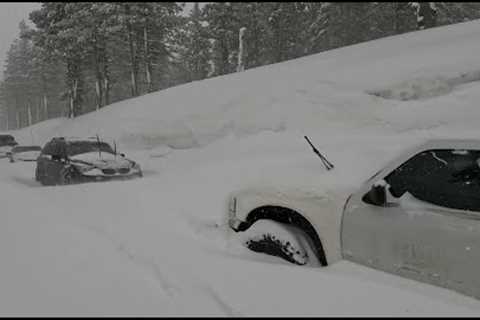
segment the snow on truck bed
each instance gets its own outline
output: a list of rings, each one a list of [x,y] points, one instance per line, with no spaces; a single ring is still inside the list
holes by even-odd
[[[325,268],[310,268],[291,265],[277,258],[250,252],[236,242],[226,224],[226,199],[232,191],[252,186],[271,186],[318,191],[355,188],[403,149],[434,137],[479,138],[480,60],[480,20],[386,38],[239,73],[191,83],[117,103],[74,119],[52,119],[12,133],[20,144],[43,144],[53,136],[100,136],[117,143],[118,150],[142,165],[144,179],[54,187],[41,187],[34,179],[34,164],[0,162],[0,191],[4,199],[0,217],[0,284],[0,315],[416,315],[479,315],[480,302],[447,290],[391,275],[344,261]],[[302,136],[307,134],[317,147],[336,166],[328,173]]]

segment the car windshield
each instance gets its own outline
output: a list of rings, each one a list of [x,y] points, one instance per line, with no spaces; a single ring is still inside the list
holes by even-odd
[[[32,151],[40,151],[41,149],[41,147],[39,146],[17,146],[12,149],[13,154],[14,153],[18,153]]]
[[[110,153],[114,154],[115,153],[111,147],[110,146],[110,145],[104,142],[88,141],[72,141],[68,142],[68,156],[72,156],[85,153],[94,152],[98,152],[98,151]]]

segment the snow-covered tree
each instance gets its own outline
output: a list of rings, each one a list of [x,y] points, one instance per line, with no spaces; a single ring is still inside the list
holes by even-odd
[[[212,49],[212,62],[214,65],[215,73],[212,75],[221,75],[234,72],[236,69],[236,56],[238,48],[238,17],[236,13],[237,4],[228,2],[207,3],[203,9],[203,14],[205,19],[208,23],[206,27],[209,38],[215,40]]]
[[[185,73],[185,81],[193,81],[203,79],[207,77],[209,69],[210,52],[210,47],[211,47],[205,21],[198,3],[195,3],[189,15],[186,19],[182,28],[180,28],[177,36],[178,42],[178,46],[176,50],[179,54],[179,59]]]
[[[244,71],[245,67],[245,54],[244,41],[246,28],[245,27],[241,27],[239,31],[239,46],[238,55],[237,72],[241,72]]]
[[[427,28],[436,27],[436,20],[437,10],[434,2],[415,2],[411,4],[416,8],[417,20],[417,28],[420,30]]]

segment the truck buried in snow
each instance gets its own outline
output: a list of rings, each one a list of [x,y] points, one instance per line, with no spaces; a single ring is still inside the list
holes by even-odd
[[[232,194],[229,200],[229,226],[242,241],[251,250],[281,257],[295,264],[327,266],[339,260],[344,259],[397,275],[450,289],[480,299],[480,278],[477,273],[480,266],[480,140],[456,140],[439,139],[432,140],[403,152],[361,185],[347,190],[340,190],[336,198],[321,193],[305,192],[292,188],[292,192],[266,188],[240,190]]]

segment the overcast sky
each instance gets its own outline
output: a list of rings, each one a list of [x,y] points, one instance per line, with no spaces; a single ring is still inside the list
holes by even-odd
[[[0,53],[1,69],[0,78],[3,73],[4,62],[6,57],[6,54],[12,42],[18,35],[19,31],[18,26],[21,20],[24,19],[28,22],[28,14],[32,11],[40,7],[40,3],[36,3],[18,2],[16,3],[0,2]]]

